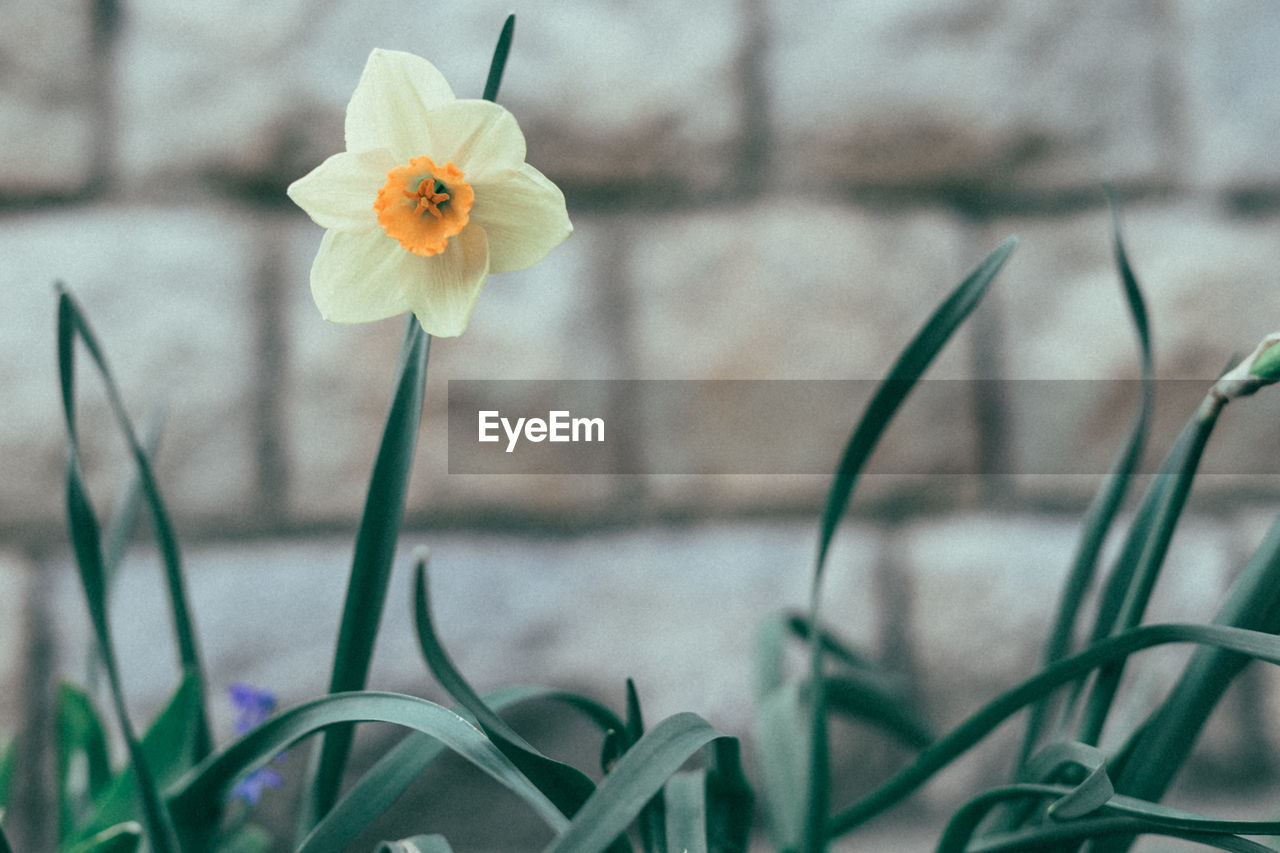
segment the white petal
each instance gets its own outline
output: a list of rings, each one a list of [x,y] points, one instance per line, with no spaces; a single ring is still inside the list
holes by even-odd
[[[491,272],[504,272],[527,268],[541,261],[550,250],[568,237],[573,229],[568,217],[563,192],[534,167],[524,164],[519,170],[488,182],[474,182],[475,199],[469,219],[484,228],[488,237]]]
[[[346,112],[345,133],[348,152],[382,148],[390,148],[399,161],[427,152],[421,150],[427,141],[424,133],[426,112],[451,102],[455,96],[442,74],[426,60],[408,53],[376,49],[371,53]]]
[[[517,169],[524,161],[526,151],[525,140],[514,117],[507,110],[492,102],[477,100],[457,100],[431,110],[427,118],[426,128],[430,147],[415,153],[428,155],[440,165],[450,161],[463,171],[469,183],[502,172]]]
[[[378,191],[385,182],[387,173],[397,165],[393,155],[386,148],[357,153],[344,152],[331,156],[312,171],[289,186],[287,190],[289,197],[322,227],[352,233],[362,233],[378,226],[376,213],[373,207]]]
[[[403,313],[410,308],[402,293],[400,285],[403,278],[406,259],[415,257],[380,230],[357,234],[329,230],[325,233],[311,271],[312,295],[324,318],[332,322],[349,323],[373,321]]]
[[[464,331],[489,271],[486,233],[478,227],[468,227],[450,241],[445,251],[439,255],[428,257],[413,256],[402,282],[403,294],[425,331],[434,336],[445,337],[459,336]]]

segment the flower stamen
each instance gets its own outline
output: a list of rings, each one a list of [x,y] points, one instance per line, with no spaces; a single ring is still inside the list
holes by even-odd
[[[422,256],[432,256],[444,251],[450,238],[460,233],[469,221],[469,212],[474,200],[474,191],[464,180],[464,175],[451,161],[438,167],[430,157],[420,156],[388,172],[386,182],[379,192],[373,206],[379,223],[387,234],[409,251]]]
[[[437,205],[449,201],[451,197],[445,190],[445,185],[433,177],[423,179],[415,192],[404,191],[405,196],[416,201],[415,214],[420,214],[425,211],[429,212],[437,219],[443,217]]]

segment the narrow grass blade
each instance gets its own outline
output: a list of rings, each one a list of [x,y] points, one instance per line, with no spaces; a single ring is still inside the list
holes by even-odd
[[[445,838],[440,835],[424,835],[396,841],[385,841],[378,847],[378,853],[452,853],[452,849]]]
[[[1011,236],[992,252],[951,294],[937,309],[903,351],[885,379],[877,389],[854,430],[837,468],[821,518],[819,541],[811,591],[809,625],[820,625],[821,584],[827,553],[837,527],[844,514],[863,466],[877,445],[884,431],[913,387],[956,330],[976,306],[1016,246],[1017,239]],[[814,685],[811,707],[809,760],[810,770],[806,791],[808,807],[803,848],[806,853],[818,853],[823,845],[822,836],[829,809],[829,781],[826,702],[823,690],[823,648],[821,642],[812,642],[811,680]]]
[[[1280,664],[1280,637],[1251,630],[1210,625],[1160,624],[1138,627],[1099,641],[1075,655],[1056,662],[988,703],[953,730],[933,743],[911,764],[868,795],[833,817],[827,826],[828,838],[843,834],[900,802],[941,769],[980,741],[1011,716],[1059,687],[1085,676],[1093,670],[1147,648],[1170,643],[1193,643],[1211,646],[1246,655],[1275,664]]]
[[[0,816],[7,807],[11,789],[17,752],[16,741],[11,740],[0,746]]]
[[[807,727],[809,707],[801,695],[800,685],[790,681],[756,700],[754,720],[754,738],[768,829],[777,849],[790,851],[798,849],[803,840],[804,824],[807,813],[806,782],[809,765]]]
[[[438,740],[521,798],[554,832],[566,828],[568,821],[480,731],[458,714],[429,701],[412,696],[375,692],[359,692],[332,695],[308,702],[268,720],[203,763],[172,788],[169,804],[190,845],[197,848],[209,837],[217,818],[217,807],[238,778],[264,764],[302,738],[329,727],[360,722],[384,722],[419,731]]]
[[[497,95],[505,68],[509,53],[514,31],[515,17],[514,13],[509,15],[505,21],[495,48],[482,98],[489,101],[496,101]]]
[[[69,442],[66,494],[70,538],[96,641],[101,652],[114,707],[137,785],[139,805],[150,842],[156,853],[176,853],[178,847],[176,835],[168,814],[161,804],[155,781],[129,717],[115,656],[106,610],[105,575],[99,524],[84,484],[81,469],[75,413],[75,342],[78,337],[84,343],[104,377],[109,377],[99,348],[70,295],[64,290],[59,293],[57,333],[60,384]],[[113,384],[108,379],[107,388],[118,414],[124,414]],[[207,725],[200,728],[207,734]]]
[[[1147,723],[1139,729],[1131,744],[1122,751],[1116,774],[1116,785],[1121,792],[1141,799],[1159,801],[1189,754],[1206,720],[1232,681],[1252,660],[1248,656],[1208,647],[1195,651],[1175,687]],[[1213,623],[1249,629],[1271,634],[1280,633],[1280,523],[1277,519],[1229,591]]]
[[[75,339],[79,337],[101,377],[116,421],[129,446],[150,514],[164,569],[173,627],[183,672],[195,675],[201,696],[201,715],[197,750],[202,757],[212,748],[212,741],[203,702],[206,682],[184,579],[177,537],[153,473],[147,451],[136,435],[121,396],[106,362],[104,352],[76,301],[65,288],[60,288],[58,307],[58,347],[60,383],[73,467],[80,467],[74,395],[75,360],[74,355]],[[105,602],[108,568],[95,518],[94,547],[98,552],[100,594]],[[77,486],[87,507],[91,505],[82,484]]]
[[[11,793],[17,754],[16,741],[11,740],[0,746],[0,825],[3,825],[4,815],[8,808]]]
[[[58,745],[57,768],[59,809],[59,840],[66,843],[74,834],[79,817],[90,812],[92,805],[107,790],[112,778],[106,736],[89,695],[69,684],[61,684],[59,690],[57,713]],[[78,757],[82,758],[86,777],[83,781],[83,790],[74,790],[71,767]],[[0,806],[4,797],[0,794]]]
[[[1093,584],[1101,551],[1129,488],[1145,447],[1154,401],[1154,365],[1149,324],[1141,288],[1128,260],[1122,237],[1118,205],[1109,194],[1115,261],[1139,347],[1141,363],[1141,382],[1138,406],[1125,441],[1088,508],[1082,523],[1081,538],[1066,579],[1044,656],[1045,663],[1053,663],[1072,652],[1072,637],[1084,597]],[[1018,764],[1025,762],[1035,748],[1048,722],[1055,714],[1052,696],[1032,708]]]
[[[193,677],[187,677],[141,739],[140,748],[158,791],[175,782],[194,766],[198,689]],[[77,841],[85,840],[91,835],[126,822],[133,817],[137,791],[135,776],[128,767],[113,777],[96,802],[91,819],[75,837]]]
[[[647,853],[666,853],[666,813],[664,793],[659,789],[652,799],[642,808],[638,821],[642,849]],[[638,694],[632,679],[628,678],[626,682],[626,731],[628,748],[641,740],[644,733],[643,717]]]
[[[705,790],[705,771],[681,771],[674,774],[666,784],[664,791],[667,819],[665,848],[686,853],[708,853],[708,832]]]
[[[427,734],[413,731],[364,773],[300,844],[294,853],[317,853],[344,849],[361,834],[375,818],[384,813],[419,775],[448,749],[444,743]],[[621,729],[621,723],[611,712],[586,697],[538,687],[517,687],[498,691],[485,697],[484,704],[496,712],[524,702],[542,700],[561,703],[577,710],[598,725],[602,731]],[[461,708],[458,713],[466,719],[467,711]]]
[[[904,677],[855,650],[830,631],[822,629],[818,638],[823,645],[824,655],[840,668],[825,679],[824,690],[831,713],[837,713],[884,728],[907,745],[920,750],[935,737],[912,696],[909,683]],[[788,630],[800,639],[812,641],[809,625],[805,617],[792,614],[787,621]]]
[[[566,816],[571,817],[596,788],[595,783],[578,769],[547,757],[530,745],[489,708],[457,669],[437,636],[432,615],[427,578],[427,554],[423,551],[416,557],[414,584],[414,610],[419,646],[430,669],[450,696],[474,716],[482,729],[494,743]]]
[[[623,755],[574,818],[568,829],[561,833],[545,850],[550,853],[596,853],[607,848],[618,838],[663,785],[691,756],[708,743],[722,735],[696,714],[682,713],[665,719],[647,733]]]
[[[956,330],[977,305],[1017,244],[1017,237],[1010,237],[985,258],[938,308],[903,351],[873,396],[845,448],[830,489],[821,521],[816,573],[821,574],[828,548],[846,508],[864,464],[871,454],[888,424],[912,388]]]
[[[105,581],[109,593],[114,577],[136,528],[146,495],[145,479],[140,468],[135,468],[132,475],[121,490],[113,505],[114,509],[104,531],[104,559]],[[162,418],[157,412],[144,422],[141,440],[142,451],[148,460],[153,459],[161,437]]]
[[[1210,397],[1204,403],[1185,426],[1169,456],[1168,472],[1157,476],[1158,485],[1150,494],[1151,512],[1139,514],[1129,535],[1142,545],[1136,549],[1125,548],[1125,553],[1137,552],[1136,560],[1129,566],[1116,566],[1115,575],[1128,574],[1130,578],[1110,632],[1122,631],[1136,626],[1141,622],[1193,482],[1194,476],[1221,409]],[[1123,674],[1123,660],[1099,672],[1085,709],[1079,741],[1097,744]]]
[[[705,784],[707,843],[710,853],[748,853],[755,797],[743,770],[740,744],[737,738],[722,738],[712,742]]]
[[[329,685],[330,694],[364,689],[381,619],[403,514],[424,400],[429,338],[413,315],[408,316],[399,377],[370,480],[365,506],[356,539],[352,564]],[[307,830],[331,808],[339,792],[354,729],[344,725],[326,733],[315,767],[314,781],[303,828]]]
[[[142,827],[134,822],[125,822],[104,829],[90,838],[84,840],[69,848],[68,853],[133,853],[139,848],[142,838]]]
[[[2,826],[0,826],[0,853],[13,853],[12,848],[8,841],[7,837],[4,832]],[[0,818],[3,818],[3,813],[0,811]]]
[[[879,727],[906,746],[918,750],[926,747],[937,737],[913,703],[899,692],[883,690],[878,682],[862,679],[853,674],[844,676],[831,676],[826,679],[824,687],[830,712]]]
[[[785,660],[785,642],[787,634],[788,615],[781,613],[775,613],[761,621],[755,632],[753,662],[755,682],[755,693],[757,702],[772,694],[786,683]]]
[[[903,681],[902,676],[894,672],[846,643],[828,629],[822,627],[819,638],[823,644],[824,654],[849,667],[878,677],[886,686],[891,683],[897,684]],[[802,640],[811,642],[812,638],[807,618],[802,614],[789,612],[786,617],[786,626],[791,634]]]

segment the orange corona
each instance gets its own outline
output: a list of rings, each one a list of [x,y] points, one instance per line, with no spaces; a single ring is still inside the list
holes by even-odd
[[[374,204],[378,222],[387,234],[412,253],[423,256],[433,256],[444,251],[450,238],[460,233],[468,223],[470,210],[474,200],[474,190],[464,180],[464,175],[451,161],[439,167],[428,156],[420,156],[388,172],[386,183],[379,191]]]

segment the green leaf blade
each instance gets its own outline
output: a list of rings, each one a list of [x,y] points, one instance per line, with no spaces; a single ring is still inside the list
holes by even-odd
[[[708,743],[722,735],[696,714],[682,713],[667,718],[651,729],[623,755],[574,818],[570,825],[545,849],[546,853],[596,853],[610,846],[639,814],[643,808],[689,757]]]
[[[424,699],[392,693],[358,692],[330,695],[290,709],[265,722],[195,768],[172,788],[168,805],[188,835],[188,843],[198,845],[201,838],[207,838],[217,819],[217,805],[224,799],[236,779],[266,763],[299,740],[330,727],[360,722],[386,722],[423,733],[436,739],[521,798],[555,832],[568,825],[563,815],[477,728],[456,713]]]
[[[475,717],[482,729],[502,752],[567,816],[571,817],[594,791],[596,786],[584,773],[570,765],[549,758],[535,749],[490,709],[457,668],[438,637],[433,619],[427,577],[427,555],[421,553],[415,561],[414,582],[414,611],[419,647],[429,667],[446,691]]]
[[[404,509],[423,405],[430,338],[412,315],[408,317],[395,391],[371,475],[366,501],[357,535],[330,678],[329,693],[334,694],[364,689],[383,610]],[[333,806],[339,791],[354,732],[348,725],[326,733],[316,761],[311,790],[300,828],[304,834]]]

